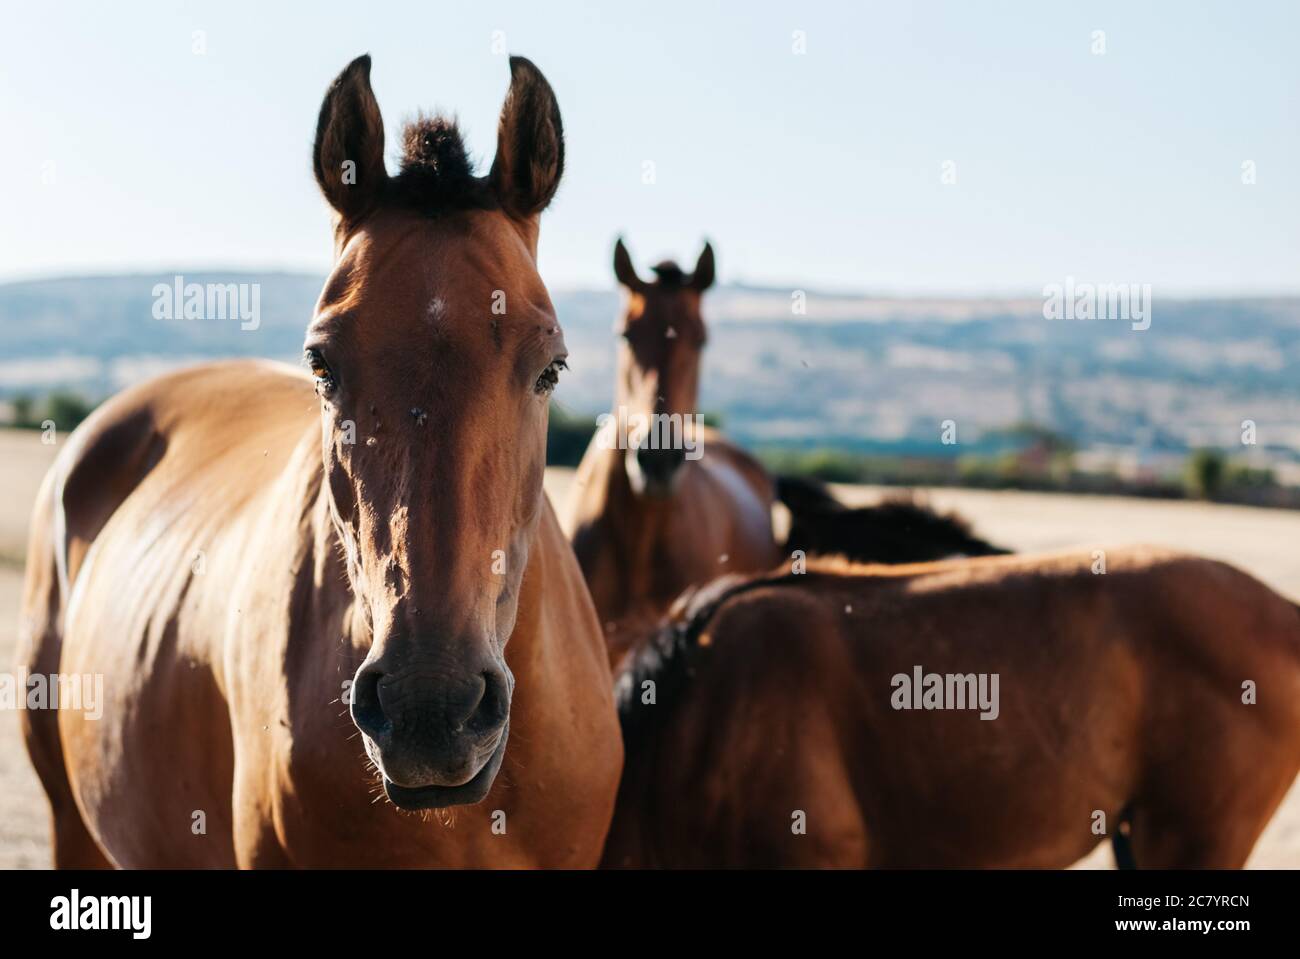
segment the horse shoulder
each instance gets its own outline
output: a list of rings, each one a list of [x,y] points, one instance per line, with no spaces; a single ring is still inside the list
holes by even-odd
[[[700,438],[704,459],[719,468],[732,472],[765,508],[770,508],[775,499],[775,483],[770,473],[754,456],[728,439],[719,431],[706,427]]]
[[[707,431],[703,438],[703,454],[698,463],[701,469],[688,472],[687,480],[698,484],[694,490],[683,491],[680,498],[691,511],[688,521],[689,533],[715,527],[723,552],[729,554],[727,568],[737,571],[766,569],[777,561],[778,555],[773,528],[772,509],[775,499],[775,486],[770,476],[756,460],[715,431]]]

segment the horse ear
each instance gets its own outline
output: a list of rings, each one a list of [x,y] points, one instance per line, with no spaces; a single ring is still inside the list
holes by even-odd
[[[620,236],[616,242],[613,260],[614,273],[618,281],[625,287],[634,291],[640,290],[644,285],[636,273],[629,253]]]
[[[704,248],[700,255],[691,278],[691,286],[701,292],[707,289],[715,282],[715,262],[713,249],[710,243],[706,241]]]
[[[510,60],[511,82],[503,107],[499,123],[497,152],[489,176],[502,205],[511,214],[523,218],[537,216],[552,201],[561,179],[564,163],[563,129],[558,105],[549,83],[533,63],[524,57],[512,56]]]
[[[317,181],[327,201],[345,221],[356,219],[372,208],[388,179],[384,163],[384,133],[382,117],[369,80],[371,60],[367,54],[352,61],[335,79],[326,93],[319,115],[314,147],[314,170]]]

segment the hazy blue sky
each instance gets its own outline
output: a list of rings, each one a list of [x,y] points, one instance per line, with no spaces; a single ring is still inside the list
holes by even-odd
[[[0,279],[79,272],[212,266],[325,270],[330,252],[326,211],[310,176],[309,149],[322,91],[348,59],[368,50],[391,145],[401,120],[419,108],[446,107],[458,113],[484,166],[495,151],[495,121],[509,74],[504,56],[492,53],[492,31],[503,30],[509,51],[532,57],[556,88],[568,137],[567,177],[542,229],[542,273],[552,286],[609,285],[611,241],[624,230],[639,266],[667,254],[693,258],[704,235],[714,239],[723,280],[897,292],[1035,291],[1070,274],[1082,281],[1152,283],[1157,295],[1300,291],[1300,2],[945,3],[667,2],[612,4],[447,2],[227,3],[5,3],[0,53]],[[1091,53],[1093,30],[1105,30],[1106,54]],[[1242,185],[1243,161],[1254,161],[1258,183]],[[194,30],[206,31],[206,55],[192,53]],[[955,162],[956,185],[941,183],[944,161]],[[806,54],[791,52],[796,29],[806,32]],[[655,163],[657,183],[642,184],[645,160]]]

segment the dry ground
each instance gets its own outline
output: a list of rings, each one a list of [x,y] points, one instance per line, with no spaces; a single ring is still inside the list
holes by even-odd
[[[1023,551],[1072,546],[1150,542],[1179,547],[1236,563],[1291,598],[1300,598],[1300,513],[1174,502],[1059,495],[949,490],[921,491],[936,509],[959,511],[973,522],[978,532],[993,541]],[[0,431],[0,670],[12,664],[22,580],[21,567],[30,507],[43,474],[58,448],[41,444],[39,434]],[[42,867],[49,864],[46,806],[18,735],[17,713],[0,711],[0,867]],[[1300,868],[1300,788],[1295,786],[1255,850],[1250,866]],[[561,504],[573,474],[566,470],[548,471],[547,486],[557,504]],[[870,502],[884,491],[865,487],[843,488],[839,492],[851,501]],[[1081,864],[1094,867],[1110,865],[1109,851],[1104,846]]]
[[[39,433],[0,430],[0,670],[9,670],[13,666],[22,584],[22,567],[30,509],[43,476],[59,447],[42,445]],[[0,868],[47,868],[50,858],[45,797],[32,770],[18,733],[18,713],[0,710]]]

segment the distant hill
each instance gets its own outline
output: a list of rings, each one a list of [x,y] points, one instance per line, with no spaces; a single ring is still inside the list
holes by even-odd
[[[963,444],[1010,423],[1033,421],[1072,437],[1081,445],[1108,444],[1174,450],[1204,445],[1230,447],[1238,442],[1243,419],[1256,421],[1261,447],[1300,452],[1300,298],[1163,301],[1156,290],[1151,328],[1137,333],[1120,320],[1044,320],[1041,299],[901,299],[806,291],[806,314],[792,312],[792,291],[733,286],[710,291],[704,305],[711,326],[702,407],[722,415],[725,428],[746,442],[942,454],[940,422],[956,420]],[[242,331],[238,320],[155,320],[153,286],[172,283],[173,274],[65,278],[0,285],[0,398],[70,387],[94,400],[162,370],[198,360],[234,356],[264,356],[295,362],[323,277],[288,273],[186,273],[187,283],[260,283],[260,328]],[[594,413],[610,405],[619,294],[612,290],[552,292],[570,349],[572,371],[563,380],[556,399],[575,412]]]

